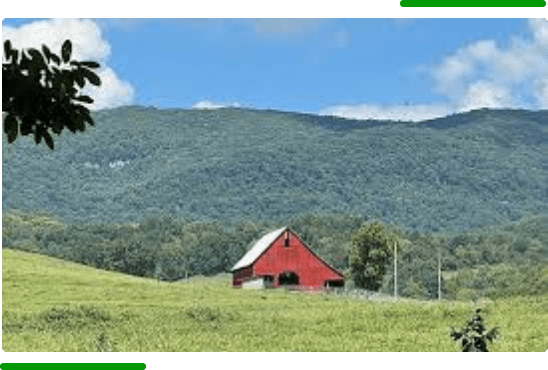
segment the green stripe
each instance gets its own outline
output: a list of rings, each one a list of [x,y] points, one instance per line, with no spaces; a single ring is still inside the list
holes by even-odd
[[[400,7],[546,7],[546,1],[544,0],[400,0]]]
[[[144,370],[147,366],[143,363],[2,363],[0,365],[0,369],[5,370]]]

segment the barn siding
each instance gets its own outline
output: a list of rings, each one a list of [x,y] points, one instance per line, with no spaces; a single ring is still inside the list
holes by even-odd
[[[254,263],[254,271],[256,276],[271,275],[275,277],[274,286],[279,286],[278,278],[281,273],[286,272],[293,272],[297,274],[299,278],[299,285],[304,287],[317,288],[323,288],[326,280],[343,280],[345,279],[330,268],[307,248],[302,241],[290,231],[289,247],[285,247],[285,233],[272,243],[271,247]]]
[[[256,243],[236,265],[237,269],[233,269],[233,286],[241,287],[244,282],[257,278],[273,278],[271,287],[280,287],[280,274],[291,273],[298,275],[298,282],[294,287],[300,289],[306,289],[310,288],[317,289],[325,287],[327,282],[339,286],[344,286],[344,275],[332,267],[315,254],[295,233],[285,227],[267,234]],[[287,237],[288,237],[289,247],[285,247]]]
[[[246,267],[234,272],[233,279],[233,286],[241,286],[243,282],[250,279],[253,275],[253,265]]]

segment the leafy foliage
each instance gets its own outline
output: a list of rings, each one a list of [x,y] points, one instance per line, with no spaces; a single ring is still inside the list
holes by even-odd
[[[460,341],[463,352],[488,352],[487,345],[488,342],[492,342],[498,335],[498,329],[494,328],[488,331],[484,325],[482,316],[480,315],[481,309],[478,308],[472,318],[467,324],[467,326],[460,330],[452,329],[451,336],[456,341]]]
[[[346,273],[348,287],[355,283],[350,267],[352,243],[352,236],[358,232],[366,219],[354,215],[316,213],[296,216],[285,223],[242,222],[231,225],[212,222],[185,220],[175,216],[159,215],[146,218],[139,223],[117,224],[111,223],[65,224],[53,216],[41,213],[11,212],[3,213],[2,236],[3,247],[51,255],[105,269],[118,271],[170,281],[197,275],[210,275],[229,270],[262,235],[281,226],[288,226],[297,232],[316,253],[332,265]],[[406,242],[398,247],[398,296],[416,298],[438,298],[438,256],[441,256],[442,277],[441,282],[442,299],[474,299],[484,296],[493,298],[525,294],[536,295],[547,293],[548,239],[548,216],[525,217],[517,222],[497,227],[484,228],[463,233],[421,233],[402,229],[378,222],[386,232],[397,235]],[[380,292],[393,294],[392,243],[384,264]],[[512,247],[519,240],[519,252]]]
[[[485,225],[499,225],[517,220],[527,214],[548,213],[548,168],[546,162],[548,139],[548,114],[544,111],[535,112],[504,110],[476,111],[421,123],[364,121],[300,114],[242,109],[192,110],[123,107],[91,112],[96,125],[87,136],[60,136],[54,152],[45,151],[29,140],[19,140],[12,145],[3,146],[2,209],[48,210],[67,222],[120,223],[140,222],[144,218],[162,212],[188,219],[219,222],[224,224],[244,221],[286,223],[290,218],[309,213],[342,213],[378,219],[411,230],[437,232],[445,230],[464,231]]]
[[[94,99],[79,92],[87,82],[99,87],[102,80],[91,70],[101,67],[98,63],[91,61],[81,61],[71,60],[72,50],[72,44],[70,40],[66,40],[62,45],[60,57],[51,51],[46,45],[42,45],[42,51],[32,48],[19,50],[13,49],[10,40],[5,40],[4,45],[4,58],[6,62],[2,64],[2,109],[6,114],[3,124],[8,143],[14,142],[19,135],[33,135],[36,145],[43,140],[50,149],[55,148],[51,133],[59,135],[66,126],[71,132],[84,131],[86,124],[94,125],[89,109],[79,103],[92,104]]]
[[[363,225],[352,237],[352,248],[350,252],[350,264],[351,276],[357,287],[372,290],[378,290],[381,286],[382,281],[388,261],[389,257],[393,255],[392,246],[390,243],[390,236],[382,223],[375,221]]]
[[[482,297],[497,298],[520,295],[539,295],[548,293],[548,264],[530,264],[518,265],[514,263],[506,263],[489,266],[482,266],[474,268],[457,270],[447,281],[447,292],[449,298],[466,300],[475,299]]]

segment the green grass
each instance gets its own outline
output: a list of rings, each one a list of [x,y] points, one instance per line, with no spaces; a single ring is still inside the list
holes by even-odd
[[[3,347],[4,351],[459,351],[458,345],[448,336],[450,327],[463,327],[475,307],[474,302],[428,302],[408,300],[362,301],[318,294],[293,293],[280,290],[258,291],[235,290],[230,285],[230,275],[224,275],[214,278],[195,278],[188,282],[166,283],[104,271],[44,256],[2,249]],[[491,346],[492,351],[545,351],[548,347],[548,296],[494,300],[486,305],[487,327],[499,326],[502,332],[502,338]]]

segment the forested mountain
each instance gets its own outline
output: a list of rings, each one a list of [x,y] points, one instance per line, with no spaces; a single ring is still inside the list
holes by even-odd
[[[153,214],[175,214],[187,220],[205,220],[227,223],[246,222],[283,222],[297,215],[313,212],[336,212],[376,218],[418,231],[467,230],[476,227],[511,222],[529,214],[548,214],[548,111],[500,110],[480,110],[422,122],[364,121],[296,113],[230,108],[211,110],[160,109],[129,106],[94,112],[93,117],[97,127],[78,135],[61,134],[54,152],[24,137],[9,146],[3,136],[2,203],[4,212],[11,209],[46,211],[62,218],[63,222],[137,222]]]

